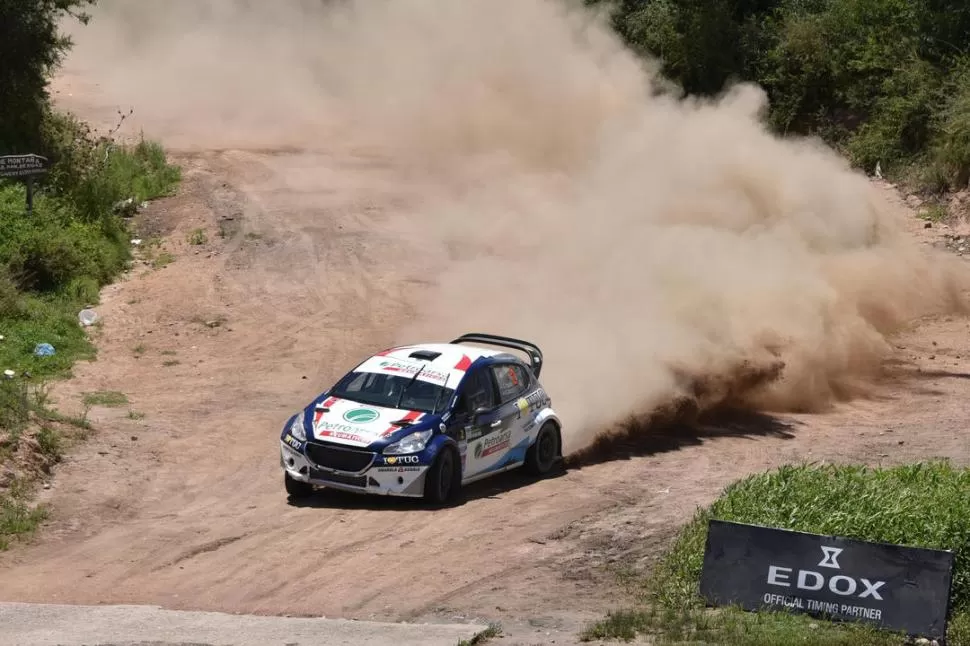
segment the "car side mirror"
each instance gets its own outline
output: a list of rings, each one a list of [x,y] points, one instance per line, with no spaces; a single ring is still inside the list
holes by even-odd
[[[482,406],[475,409],[472,415],[472,423],[477,424],[481,416],[489,412],[489,408]]]

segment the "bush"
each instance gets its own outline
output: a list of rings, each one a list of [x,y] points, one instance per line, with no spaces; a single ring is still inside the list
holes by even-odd
[[[956,469],[944,461],[878,469],[861,466],[787,466],[772,472],[751,476],[728,487],[713,505],[700,511],[681,532],[642,590],[648,608],[614,614],[587,632],[588,637],[620,636],[634,630],[658,630],[670,639],[700,639],[704,643],[756,644],[763,643],[900,643],[899,638],[886,633],[878,634],[870,627],[848,624],[830,624],[807,617],[778,612],[748,613],[725,608],[714,614],[706,610],[698,591],[708,525],[711,518],[870,541],[951,550],[956,554],[951,598],[954,616],[948,642],[956,646],[970,644],[970,469]]]
[[[872,171],[877,162],[885,172],[901,178],[913,177],[912,166],[932,161],[934,168],[922,178],[929,187],[965,187],[968,176],[970,102],[965,51],[970,51],[970,6],[964,0],[761,0],[750,2],[727,2],[723,0],[586,0],[587,4],[611,3],[615,29],[634,50],[661,59],[664,72],[690,94],[715,95],[734,79],[758,83],[766,89],[770,100],[769,124],[780,134],[819,135],[848,155],[856,166]]]

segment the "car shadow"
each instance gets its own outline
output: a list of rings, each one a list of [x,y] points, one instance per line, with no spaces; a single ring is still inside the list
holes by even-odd
[[[629,419],[610,433],[600,434],[590,446],[568,456],[565,466],[570,469],[580,469],[584,467],[620,460],[624,460],[678,450],[686,446],[695,446],[720,437],[756,438],[771,437],[782,439],[792,439],[797,422],[785,421],[772,415],[742,410],[720,409],[705,413],[688,422],[689,415],[672,414]]]
[[[521,467],[469,484],[464,486],[455,500],[443,505],[434,505],[422,499],[393,496],[362,494],[327,488],[318,489],[313,495],[300,499],[288,498],[288,505],[296,507],[339,509],[396,511],[434,510],[460,506],[476,500],[494,498],[511,491],[530,486],[541,480],[554,479],[566,475],[567,471],[561,462],[549,473],[542,477],[533,476]]]

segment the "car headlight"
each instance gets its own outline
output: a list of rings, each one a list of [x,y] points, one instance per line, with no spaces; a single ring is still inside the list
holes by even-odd
[[[403,454],[416,453],[422,451],[433,434],[433,428],[428,430],[416,432],[409,435],[397,442],[386,447],[383,452],[385,454]]]
[[[290,434],[291,435],[298,440],[302,441],[306,441],[306,436],[303,424],[303,416],[302,413],[295,416],[288,429]]]

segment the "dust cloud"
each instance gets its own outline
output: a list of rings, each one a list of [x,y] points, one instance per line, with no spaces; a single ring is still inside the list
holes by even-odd
[[[836,400],[863,394],[892,350],[888,337],[921,315],[963,311],[966,276],[953,259],[929,254],[904,233],[900,213],[834,153],[812,140],[782,140],[769,134],[762,123],[767,101],[758,87],[738,84],[711,102],[677,96],[655,66],[636,57],[614,37],[603,18],[575,4],[550,0],[410,0],[343,2],[102,1],[91,25],[76,35],[75,65],[92,63],[104,93],[137,101],[136,109],[167,141],[206,147],[256,146],[325,149],[347,142],[379,149],[427,189],[420,210],[392,213],[400,238],[436,262],[436,285],[427,293],[416,293],[420,316],[400,329],[402,343],[484,331],[533,339],[547,354],[543,381],[566,422],[566,450],[588,447],[598,433],[629,417],[689,398],[701,409],[726,404],[775,411],[819,411]]]

